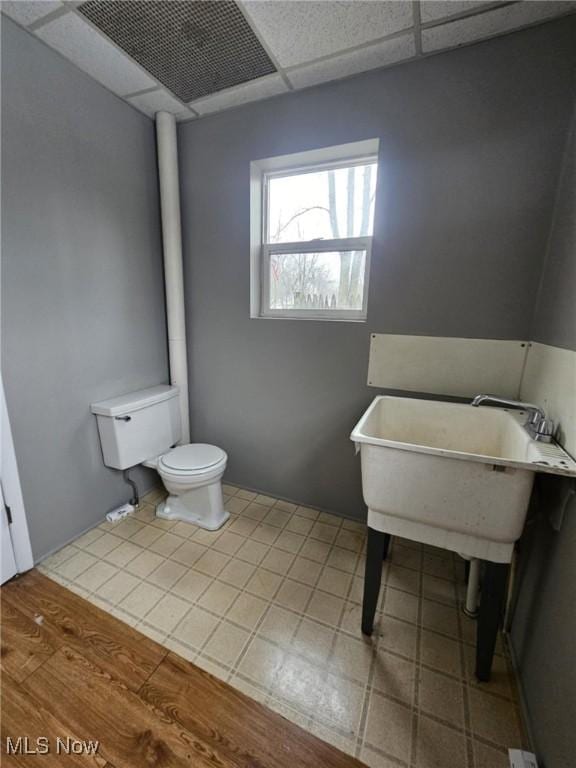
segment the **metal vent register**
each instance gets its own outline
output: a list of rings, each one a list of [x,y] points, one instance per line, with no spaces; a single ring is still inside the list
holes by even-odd
[[[88,0],[78,9],[85,17],[185,103],[216,92],[276,72],[274,66],[236,4],[228,0],[162,0]]]

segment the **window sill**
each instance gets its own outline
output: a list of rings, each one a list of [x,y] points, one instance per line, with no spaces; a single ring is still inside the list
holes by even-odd
[[[368,322],[366,317],[348,317],[342,316],[338,317],[316,316],[309,316],[286,314],[252,314],[249,319],[264,320],[286,320],[290,321],[294,320],[301,321],[306,321],[338,323],[358,323],[360,324]]]

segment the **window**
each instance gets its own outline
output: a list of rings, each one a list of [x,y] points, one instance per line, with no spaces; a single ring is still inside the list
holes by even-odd
[[[251,317],[296,318],[361,321],[366,319],[368,286],[376,191],[378,139],[308,152],[256,161],[251,164]]]

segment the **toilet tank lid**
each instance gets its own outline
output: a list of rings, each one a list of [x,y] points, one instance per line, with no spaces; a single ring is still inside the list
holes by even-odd
[[[179,388],[174,386],[166,385],[161,385],[130,393],[106,400],[91,404],[91,411],[93,414],[112,417],[121,416],[153,405],[178,396],[179,392]]]

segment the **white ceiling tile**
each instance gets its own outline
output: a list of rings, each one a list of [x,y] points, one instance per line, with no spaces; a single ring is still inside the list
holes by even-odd
[[[15,1],[4,0],[1,4],[1,10],[8,16],[21,25],[27,26],[37,21],[48,14],[62,7],[62,3],[57,0],[32,0],[28,1],[22,0],[13,0]]]
[[[515,3],[499,9],[427,29],[422,30],[422,44],[424,53],[465,44],[515,29],[525,25],[542,21],[576,9],[576,2],[550,0],[546,2],[535,1]]]
[[[370,42],[410,27],[413,22],[412,3],[401,0],[348,0],[336,2],[327,2],[323,0],[244,0],[243,5],[257,31],[267,44],[281,67],[298,65],[360,45]]]
[[[173,114],[178,118],[190,118],[194,116],[190,110],[167,91],[163,89],[158,90],[145,93],[130,97],[127,101],[141,111],[151,117],[153,117],[157,111],[167,111]]]
[[[477,10],[494,3],[486,2],[486,0],[421,0],[420,7],[421,21],[424,23],[435,21],[439,19],[458,14],[470,12]]]
[[[201,115],[207,114],[287,92],[288,89],[280,75],[273,75],[262,78],[256,79],[232,88],[221,91],[211,96],[190,103],[191,107]]]
[[[74,13],[69,13],[37,29],[36,34],[48,44],[57,50],[80,68],[114,92],[120,95],[154,87],[158,84],[105,38]]]
[[[336,79],[394,63],[414,56],[416,52],[413,34],[408,34],[403,36],[344,54],[290,71],[287,74],[294,87],[301,88]]]

